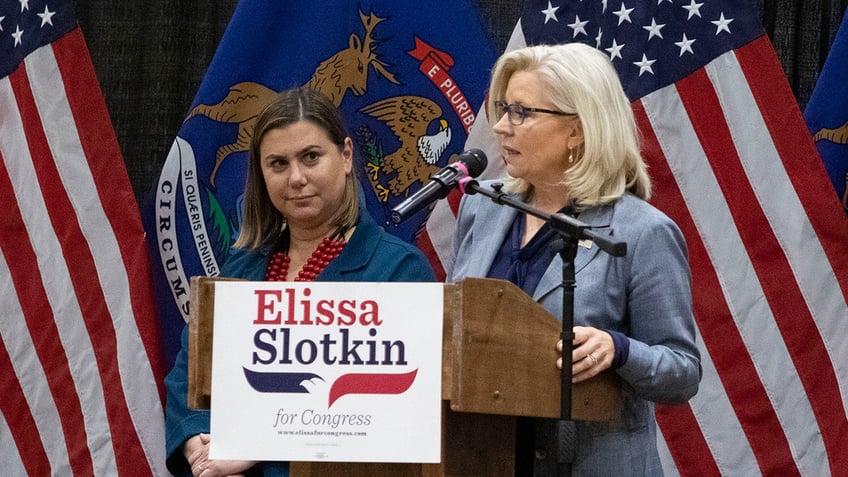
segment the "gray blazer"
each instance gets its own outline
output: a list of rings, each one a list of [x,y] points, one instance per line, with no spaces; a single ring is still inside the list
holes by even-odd
[[[616,371],[624,383],[625,400],[620,423],[612,424],[578,422],[573,424],[539,419],[536,428],[535,476],[557,475],[558,462],[572,461],[573,476],[645,475],[650,476],[662,475],[657,449],[657,440],[653,403],[683,403],[696,394],[701,375],[700,356],[695,344],[695,332],[686,244],[681,231],[671,219],[646,202],[631,195],[625,195],[611,205],[595,207],[581,212],[579,220],[591,226],[598,233],[607,233],[627,244],[627,256],[614,258],[591,243],[579,246],[575,262],[576,278],[574,324],[622,332],[629,338],[629,355],[626,363]],[[479,194],[464,196],[458,213],[453,259],[448,268],[447,282],[456,282],[465,277],[485,277],[518,212]],[[534,292],[533,298],[559,319],[562,315],[562,259],[556,255]],[[576,427],[577,444],[573,449],[555,436]],[[552,335],[552,346],[559,338]],[[492,182],[482,184],[489,188]]]

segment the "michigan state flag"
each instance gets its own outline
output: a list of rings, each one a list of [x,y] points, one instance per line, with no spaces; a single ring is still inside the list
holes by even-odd
[[[249,144],[258,111],[279,91],[302,84],[325,94],[341,109],[356,149],[355,164],[368,210],[386,229],[428,251],[437,270],[441,268],[424,226],[431,210],[424,210],[397,226],[390,219],[391,209],[417,190],[437,171],[461,153],[483,99],[496,52],[472,1],[359,1],[337,0],[317,2],[245,0],[239,3],[165,163],[153,194],[152,209],[144,211],[149,240],[155,244],[166,355],[166,362],[172,362],[179,346],[179,333],[188,314],[190,277],[198,275],[216,276],[238,232]]]
[[[804,112],[805,119],[844,210],[848,214],[848,63],[845,58],[848,53],[848,16],[844,16],[820,75]]]

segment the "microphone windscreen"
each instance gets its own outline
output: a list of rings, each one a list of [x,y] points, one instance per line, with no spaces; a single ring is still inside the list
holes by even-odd
[[[474,148],[475,149],[470,149],[461,153],[457,160],[465,163],[469,177],[477,177],[487,168],[487,156],[482,150]]]

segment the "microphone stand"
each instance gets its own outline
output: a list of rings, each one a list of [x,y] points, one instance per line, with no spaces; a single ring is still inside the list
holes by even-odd
[[[625,256],[626,252],[626,243],[614,240],[609,236],[595,233],[590,226],[570,216],[560,213],[550,215],[539,211],[517,200],[501,191],[503,184],[497,183],[492,185],[493,191],[480,187],[476,180],[468,180],[460,184],[464,193],[471,195],[478,193],[490,198],[496,203],[509,206],[528,214],[544,220],[560,235],[563,245],[558,252],[562,260],[562,286],[563,290],[562,311],[562,326],[561,337],[563,344],[561,379],[561,419],[571,420],[572,400],[571,374],[572,356],[570,351],[573,347],[574,337],[573,329],[574,323],[574,291],[576,284],[574,260],[577,252],[578,242],[582,240],[591,240],[602,250],[615,257]]]

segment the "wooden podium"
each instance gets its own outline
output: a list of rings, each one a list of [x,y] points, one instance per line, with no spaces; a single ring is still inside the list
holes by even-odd
[[[440,464],[377,463],[290,462],[291,477],[315,477],[333,475],[381,477],[512,476],[514,467],[514,441],[516,416],[560,418],[560,371],[554,364],[559,356],[554,347],[561,330],[561,322],[509,281],[478,278],[468,278],[458,283],[444,285],[443,361],[442,372],[442,458]],[[192,277],[189,333],[188,405],[197,409],[209,409],[211,389],[212,327],[214,307],[214,283],[218,278]],[[618,377],[613,372],[606,372],[588,381],[572,386],[572,420],[610,421],[619,419],[621,408],[621,389]]]

